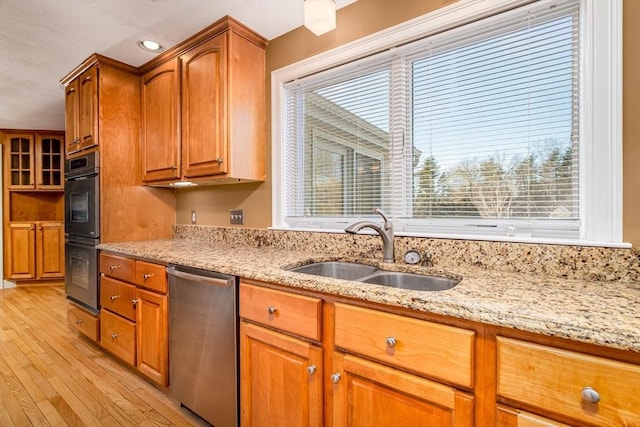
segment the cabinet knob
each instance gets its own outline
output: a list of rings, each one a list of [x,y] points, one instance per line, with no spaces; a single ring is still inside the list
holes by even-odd
[[[338,384],[341,378],[341,377],[340,373],[333,373],[330,378],[333,384]]]
[[[110,264],[109,269],[112,271],[120,268],[120,265],[111,265]]]
[[[386,343],[388,347],[393,348],[396,346],[396,338],[392,336],[386,338]]]
[[[83,319],[76,319],[75,322],[76,325],[80,325],[80,324],[84,323],[85,320]]]
[[[110,299],[113,301],[121,297],[119,296],[121,295],[112,295],[111,294]]]
[[[131,301],[134,306],[139,302],[139,299],[132,299],[132,301]]]
[[[273,315],[277,312],[277,308],[273,306],[268,306],[267,311],[269,315]]]
[[[171,168],[171,169],[176,170],[177,168],[177,166],[176,165],[172,165]]]
[[[122,335],[121,333],[114,333],[110,335],[111,339],[114,340],[118,338],[118,337]]]
[[[76,89],[72,87],[73,88],[69,88],[69,91],[68,89],[67,94],[70,94],[76,92]]]
[[[598,403],[600,399],[599,393],[597,391],[590,387],[587,386],[582,389],[581,396],[584,401],[591,403]]]
[[[83,83],[86,82],[87,82],[92,80],[91,76],[89,76],[85,77],[82,81]]]
[[[218,164],[222,164],[224,161],[224,159],[219,157],[220,158],[216,158],[218,159],[216,160]]]
[[[143,275],[143,280],[146,280],[152,277],[154,275],[151,273],[146,273],[144,274]]]
[[[311,365],[307,367],[307,372],[310,374],[308,375],[313,375],[316,371],[317,369],[315,365]]]

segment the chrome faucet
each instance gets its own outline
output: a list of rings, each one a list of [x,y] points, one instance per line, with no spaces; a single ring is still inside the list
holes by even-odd
[[[381,237],[383,241],[383,262],[394,263],[394,233],[392,224],[383,211],[377,208],[374,208],[374,212],[382,216],[384,223],[383,227],[372,221],[360,221],[350,225],[344,231],[351,234],[355,234],[363,228],[370,228],[376,231]]]

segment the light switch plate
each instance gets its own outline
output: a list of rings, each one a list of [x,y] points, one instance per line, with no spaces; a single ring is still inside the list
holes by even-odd
[[[233,209],[235,210],[230,210],[230,224],[233,224],[240,225],[244,224],[244,210],[242,209]]]

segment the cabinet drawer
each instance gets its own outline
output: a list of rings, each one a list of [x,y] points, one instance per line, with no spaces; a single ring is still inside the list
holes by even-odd
[[[275,290],[247,284],[240,283],[240,316],[244,318],[275,328],[319,341],[321,337],[321,307],[323,302],[319,299]]]
[[[141,261],[136,261],[135,272],[135,283],[142,287],[162,293],[167,293],[167,286],[166,271],[164,266]]]
[[[475,332],[459,328],[353,306],[335,303],[335,340],[336,346],[389,364],[404,368],[455,384],[470,388],[473,387],[474,344]]]
[[[108,277],[102,276],[100,280],[100,303],[102,308],[108,309],[130,320],[135,321],[135,307],[132,301],[135,297],[136,286]]]
[[[101,338],[101,344],[103,348],[120,358],[127,363],[135,366],[135,348],[136,344],[135,335],[135,323],[127,320],[106,310],[101,310],[101,320],[100,324]]]
[[[100,256],[100,272],[105,275],[129,282],[134,283],[135,267],[135,261],[132,259],[111,254],[101,253]]]
[[[67,322],[69,326],[93,340],[95,341],[99,341],[99,318],[84,310],[75,306],[69,305],[67,313]]]
[[[563,415],[595,425],[640,425],[640,366],[612,360],[502,337],[497,337],[497,391],[500,396]],[[598,393],[600,399],[598,403],[591,403],[581,397],[585,387],[590,387]]]

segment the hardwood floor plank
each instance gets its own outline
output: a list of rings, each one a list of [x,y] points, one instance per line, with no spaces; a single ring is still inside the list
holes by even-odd
[[[175,400],[103,351],[101,347],[84,338],[66,325],[67,303],[62,286],[40,286],[0,290],[0,426],[206,426],[207,424],[179,406]]]

